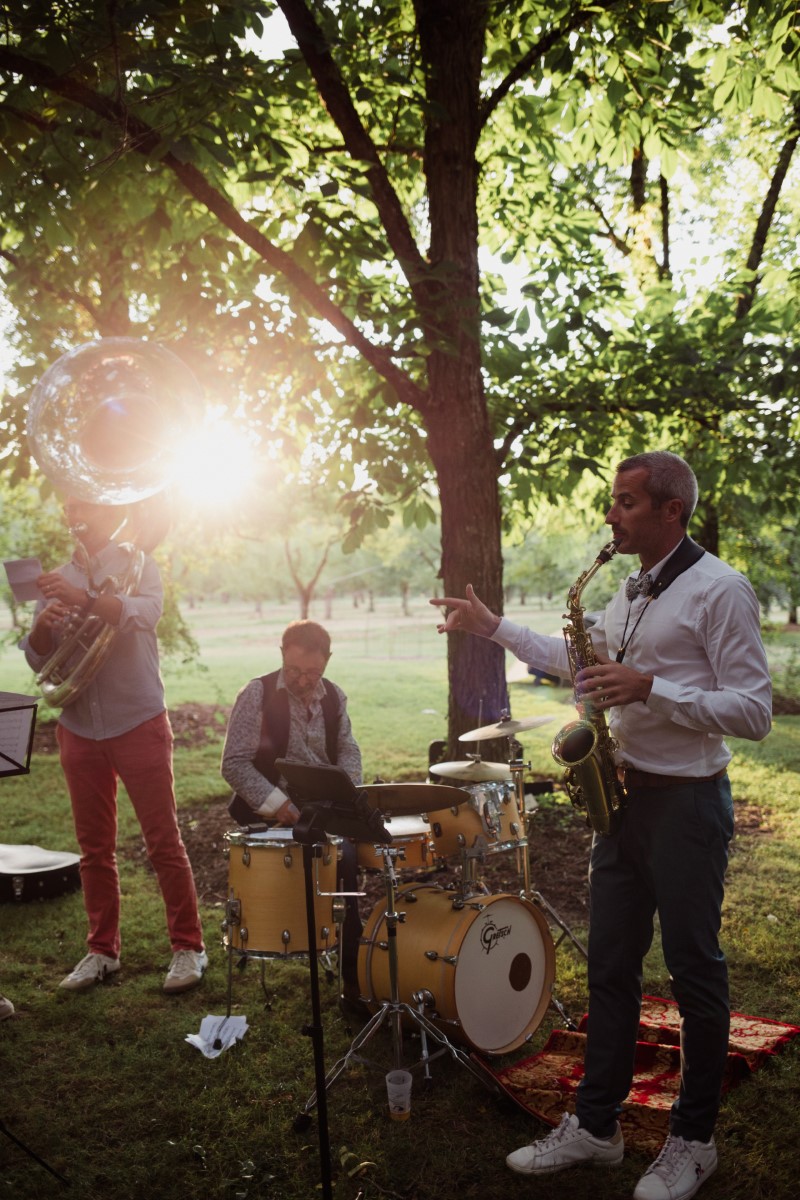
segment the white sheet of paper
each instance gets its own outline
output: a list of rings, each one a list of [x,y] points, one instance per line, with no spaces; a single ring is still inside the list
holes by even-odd
[[[37,601],[44,598],[42,593],[36,585],[36,579],[43,573],[41,563],[37,557],[3,561],[9,584],[15,598],[18,602]]]
[[[242,1039],[248,1028],[247,1019],[243,1016],[215,1016],[209,1015],[202,1019],[199,1033],[186,1035],[186,1041],[195,1046],[208,1058],[215,1058],[236,1041]]]

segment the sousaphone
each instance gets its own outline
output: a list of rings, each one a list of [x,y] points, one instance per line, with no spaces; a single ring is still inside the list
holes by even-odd
[[[104,580],[98,592],[133,596],[139,589],[146,555],[163,536],[164,528],[154,529],[164,518],[159,502],[172,474],[176,449],[198,400],[199,388],[190,370],[174,354],[157,345],[132,338],[106,338],[88,343],[61,356],[44,374],[32,392],[26,423],[31,452],[42,471],[60,492],[92,503],[119,507],[120,523],[112,539],[127,552],[127,564],[119,576]],[[47,703],[58,708],[72,702],[91,682],[107,658],[119,630],[89,613],[73,610],[60,643],[36,677]],[[88,558],[79,527],[70,531],[76,539],[78,559],[88,568]]]

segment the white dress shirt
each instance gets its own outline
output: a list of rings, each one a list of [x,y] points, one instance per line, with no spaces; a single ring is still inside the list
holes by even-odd
[[[625,665],[654,678],[648,700],[607,710],[610,732],[618,743],[617,761],[655,773],[691,777],[709,776],[726,767],[731,758],[724,735],[761,741],[771,728],[771,680],[761,637],[758,600],[747,578],[708,552],[680,576],[655,600],[640,597],[628,604],[624,581],[590,632],[595,651],[613,661],[621,647],[627,619]],[[534,668],[569,679],[571,670],[563,638],[542,636],[503,618],[493,639]],[[656,579],[668,556],[649,572]]]

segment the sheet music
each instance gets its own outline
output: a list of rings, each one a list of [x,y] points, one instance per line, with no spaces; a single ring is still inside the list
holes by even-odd
[[[42,567],[38,558],[26,558],[14,560],[5,560],[4,565],[9,585],[16,600],[21,603],[45,599],[36,584],[36,580],[42,573]]]
[[[0,774],[6,764],[10,763],[16,766],[23,766],[27,761],[35,709],[38,702],[36,697],[0,691]]]

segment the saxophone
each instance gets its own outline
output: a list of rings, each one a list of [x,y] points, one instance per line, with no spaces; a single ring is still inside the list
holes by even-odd
[[[590,701],[582,699],[577,706],[581,718],[564,726],[554,739],[551,748],[554,759],[565,769],[564,786],[574,806],[586,809],[587,822],[596,833],[603,835],[613,832],[617,825],[625,802],[624,787],[617,777],[614,755],[616,744],[609,731],[604,712],[600,710],[593,711]],[[605,545],[589,568],[582,573],[569,590],[565,618],[569,622],[563,629],[567,649],[572,680],[581,669],[595,665],[598,661],[584,621],[584,610],[580,602],[583,590],[599,569],[617,553],[616,543],[612,541]]]

